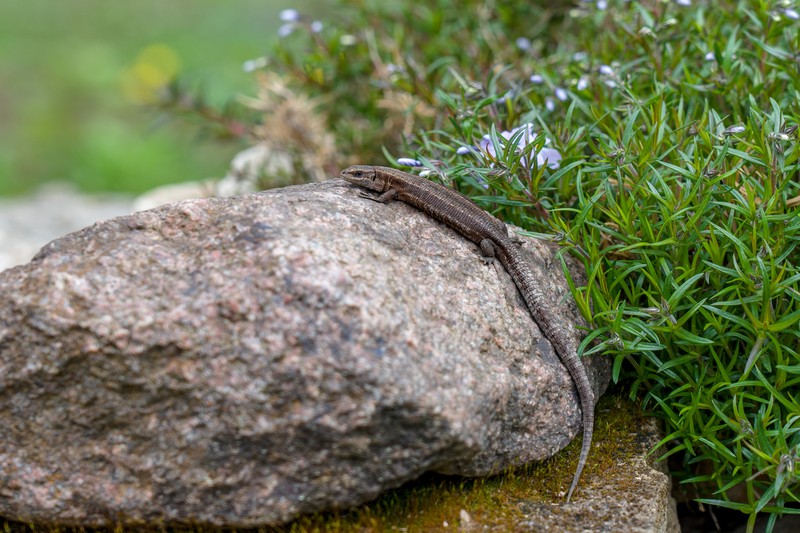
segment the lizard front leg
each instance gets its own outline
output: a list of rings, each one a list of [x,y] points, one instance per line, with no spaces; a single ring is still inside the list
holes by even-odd
[[[363,191],[359,192],[359,196],[366,199],[381,203],[386,203],[394,199],[397,195],[397,191],[394,189],[390,189],[377,196]]]

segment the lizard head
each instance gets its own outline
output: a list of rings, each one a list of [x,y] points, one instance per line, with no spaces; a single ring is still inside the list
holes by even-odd
[[[360,165],[354,165],[347,168],[341,172],[340,177],[346,181],[373,191],[382,192],[386,189],[387,184],[387,180],[379,175],[374,166]]]

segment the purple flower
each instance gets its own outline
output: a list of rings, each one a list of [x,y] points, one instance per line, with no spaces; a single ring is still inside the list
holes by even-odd
[[[562,102],[567,100],[568,99],[568,95],[567,91],[562,88],[558,87],[556,87],[554,91],[555,97]]]
[[[725,129],[722,133],[723,136],[726,137],[740,133],[742,133],[745,131],[745,127],[740,125],[736,125]]]
[[[409,158],[398,158],[396,163],[402,166],[415,167],[419,167],[423,166],[422,162],[415,159]]]
[[[291,9],[285,9],[280,12],[279,17],[282,22],[295,22],[299,21],[300,17],[298,10],[289,8]]]
[[[310,29],[312,33],[319,33],[321,32],[323,28],[323,24],[321,21],[315,20],[310,25]]]
[[[472,150],[470,147],[465,146],[461,146],[455,152],[459,155],[465,155],[469,154]]]
[[[293,24],[289,23],[287,23],[279,27],[278,32],[277,32],[279,37],[286,37],[292,33],[294,33],[293,32],[295,28]]]
[[[500,137],[510,142],[512,138],[516,137],[517,149],[520,152],[524,147],[533,142],[536,137],[533,123],[527,123],[508,131],[504,131],[500,132]],[[545,146],[535,153],[537,166],[547,166],[554,169],[559,167],[562,156],[557,150]],[[479,146],[482,151],[496,157],[495,148],[489,135],[484,135]],[[527,157],[523,157],[522,162],[523,166],[528,166]],[[545,144],[550,142],[546,139]]]
[[[546,164],[549,168],[554,169],[559,168],[562,155],[556,149],[544,147],[536,154],[537,161],[537,165],[541,167]]]
[[[537,84],[541,84],[544,82],[544,78],[541,75],[537,74],[532,74],[529,79],[532,83]]]

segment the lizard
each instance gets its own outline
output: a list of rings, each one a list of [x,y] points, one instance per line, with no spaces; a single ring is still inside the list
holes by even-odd
[[[341,178],[350,183],[380,194],[376,196],[362,192],[360,196],[382,203],[397,199],[409,204],[448,226],[478,245],[484,258],[490,261],[498,259],[510,276],[521,294],[534,321],[555,349],[562,363],[566,366],[577,389],[582,413],[583,438],[579,461],[566,500],[570,500],[586,464],[592,441],[594,422],[594,394],[585,369],[576,352],[569,347],[558,327],[552,310],[515,243],[509,236],[507,225],[458,192],[422,177],[391,168],[378,166],[355,165],[347,168],[341,172]]]

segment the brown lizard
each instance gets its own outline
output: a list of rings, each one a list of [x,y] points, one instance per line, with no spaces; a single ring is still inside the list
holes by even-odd
[[[483,256],[498,259],[510,275],[523,297],[532,316],[544,335],[554,347],[562,362],[567,368],[576,386],[582,411],[583,439],[579,462],[566,498],[569,503],[586,462],[591,445],[594,421],[594,395],[584,367],[576,352],[569,347],[564,333],[557,324],[551,305],[539,288],[528,266],[509,235],[505,224],[464,196],[455,191],[421,177],[387,167],[356,165],[342,171],[341,178],[351,183],[381,194],[376,197],[366,194],[361,196],[383,203],[395,199],[408,203],[449,226],[480,246]]]

